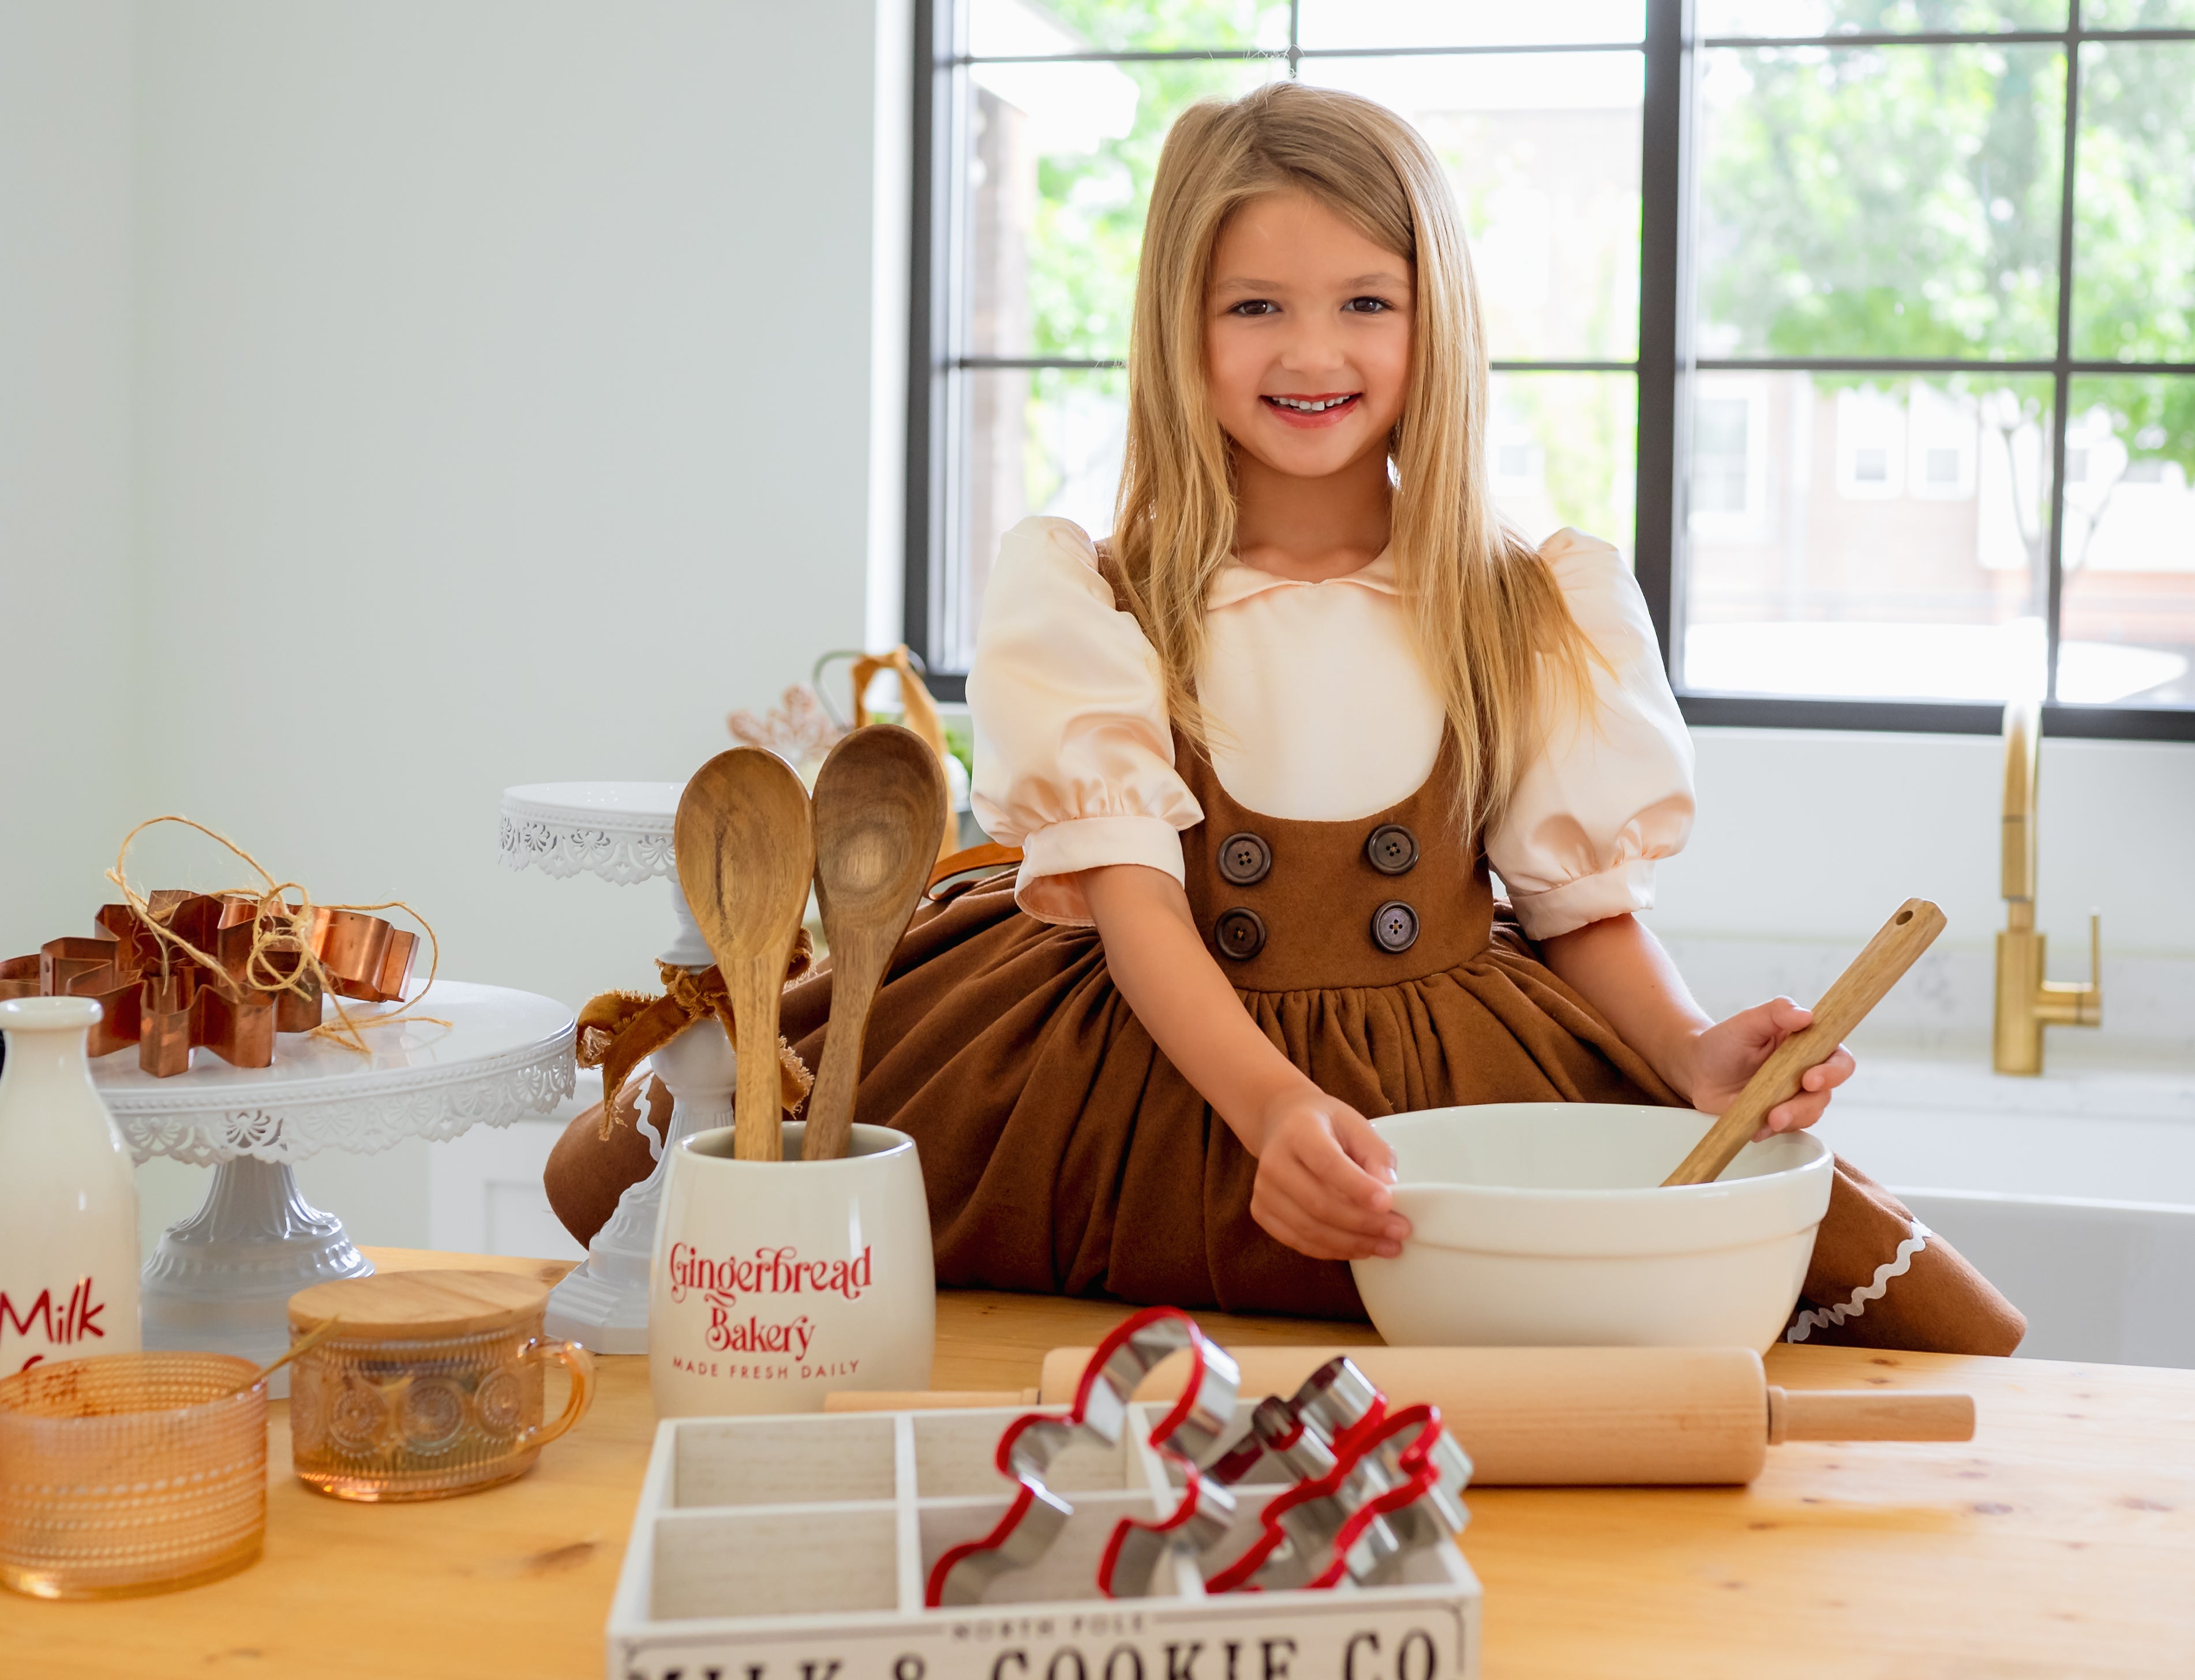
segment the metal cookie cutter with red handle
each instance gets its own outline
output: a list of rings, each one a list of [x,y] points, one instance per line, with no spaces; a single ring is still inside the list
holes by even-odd
[[[1032,1412],[1015,1420],[1000,1437],[995,1461],[1001,1474],[1019,1483],[1013,1501],[988,1535],[950,1549],[939,1557],[926,1582],[925,1603],[930,1608],[978,1603],[993,1579],[1034,1563],[1046,1553],[1072,1516],[1073,1505],[1046,1487],[1043,1478],[1054,1456],[1080,1436],[1118,1446],[1133,1391],[1144,1376],[1168,1355],[1187,1349],[1191,1367],[1181,1396],[1152,1428],[1148,1442],[1182,1473],[1181,1496],[1171,1515],[1155,1523],[1125,1519],[1115,1528],[1099,1564],[1098,1585],[1107,1597],[1142,1597],[1150,1592],[1156,1569],[1176,1545],[1201,1552],[1225,1533],[1236,1513],[1233,1495],[1203,1471],[1230,1430],[1240,1372],[1232,1359],[1205,1337],[1193,1318],[1178,1309],[1152,1307],[1122,1322],[1095,1350],[1066,1417]]]
[[[1443,1427],[1437,1408],[1421,1405],[1388,1413],[1384,1395],[1345,1358],[1322,1366],[1289,1401],[1269,1397],[1253,1412],[1250,1435],[1213,1469],[1212,1478],[1236,1483],[1268,1454],[1298,1479],[1294,1486],[1271,1499],[1261,1514],[1259,1537],[1231,1562],[1205,1569],[1207,1590],[1330,1588],[1345,1578],[1366,1585],[1392,1580],[1410,1553],[1454,1539],[1469,1520],[1460,1495],[1472,1472],[1470,1459]]]

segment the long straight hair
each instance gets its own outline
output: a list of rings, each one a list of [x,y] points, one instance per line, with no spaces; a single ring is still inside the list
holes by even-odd
[[[1455,815],[1466,835],[1497,826],[1538,738],[1548,696],[1583,697],[1593,656],[1546,562],[1498,516],[1485,492],[1484,448],[1489,377],[1478,290],[1455,201],[1433,153],[1416,129],[1381,106],[1354,95],[1286,81],[1230,102],[1202,101],[1183,113],[1167,138],[1156,172],[1139,263],[1129,359],[1127,446],[1110,549],[1120,586],[1161,659],[1172,719],[1200,746],[1209,739],[1194,679],[1206,647],[1205,607],[1214,578],[1235,556],[1236,507],[1232,450],[1212,407],[1206,381],[1205,322],[1215,245],[1229,216],[1253,199],[1277,192],[1305,192],[1414,268],[1414,300],[1409,393],[1388,447],[1395,479],[1390,544],[1414,640],[1459,751]]]

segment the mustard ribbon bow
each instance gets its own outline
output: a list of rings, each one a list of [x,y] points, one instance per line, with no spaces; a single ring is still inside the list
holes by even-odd
[[[621,1109],[618,1101],[638,1062],[662,1048],[696,1021],[712,1015],[720,1022],[735,1051],[740,1048],[737,1024],[726,985],[717,966],[698,970],[659,963],[664,995],[652,998],[631,991],[611,991],[591,998],[578,1015],[577,1059],[580,1066],[602,1067],[604,1093],[600,1136],[607,1141],[616,1124],[631,1121],[631,1109]],[[813,1076],[782,1036],[777,1041],[781,1105],[786,1111],[796,1110],[812,1086]],[[811,940],[804,929],[796,942],[785,978],[787,985],[808,971],[813,961]]]

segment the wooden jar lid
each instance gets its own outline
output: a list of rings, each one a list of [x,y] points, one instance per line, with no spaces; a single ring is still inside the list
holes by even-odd
[[[412,1270],[336,1280],[308,1287],[290,1297],[287,1318],[293,1332],[309,1332],[333,1316],[343,1320],[339,1336],[408,1338],[470,1334],[516,1327],[540,1315],[550,1286],[535,1279],[498,1271]]]

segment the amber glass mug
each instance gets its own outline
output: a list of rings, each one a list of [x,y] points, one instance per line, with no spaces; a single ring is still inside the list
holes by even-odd
[[[267,1395],[253,1361],[214,1354],[168,1351],[113,1355],[36,1364],[0,1382],[0,1585],[37,1597],[74,1599],[111,1598],[168,1591],[215,1580],[247,1567],[261,1556],[266,1506]],[[3,1658],[14,1646],[0,1637],[0,1673],[19,1673]]]
[[[332,1334],[298,1358],[292,1372],[290,1410],[294,1473],[308,1486],[336,1498],[376,1502],[423,1500],[472,1492],[515,1479],[531,1468],[543,1447],[579,1423],[591,1404],[595,1380],[592,1356],[579,1343],[542,1337],[548,1286],[523,1276],[489,1272],[419,1271],[378,1274],[317,1286],[291,1297],[288,1317],[294,1342],[340,1319]],[[561,1416],[544,1426],[544,1366],[561,1363],[570,1377],[570,1392]]]

